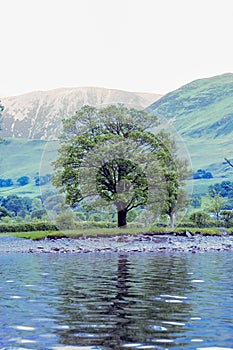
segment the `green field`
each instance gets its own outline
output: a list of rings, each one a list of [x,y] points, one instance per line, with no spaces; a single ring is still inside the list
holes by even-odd
[[[50,142],[39,140],[9,139],[0,145],[0,178],[6,179],[10,177],[13,181],[14,185],[10,187],[0,187],[0,195],[7,196],[13,194],[32,197],[40,195],[41,190],[40,186],[36,186],[34,178],[39,174],[44,175],[48,173],[52,173],[52,168],[51,163],[56,157],[57,142]],[[23,176],[28,176],[30,180],[29,184],[24,186],[19,186],[17,183],[17,179]]]

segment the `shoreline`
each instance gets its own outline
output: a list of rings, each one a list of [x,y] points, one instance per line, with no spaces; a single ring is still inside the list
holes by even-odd
[[[192,235],[156,234],[146,234],[140,233],[132,235],[124,233],[120,237],[119,235],[105,236],[71,238],[67,237],[46,238],[41,240],[34,240],[23,238],[19,238],[11,236],[0,236],[0,253],[37,253],[44,254],[48,253],[59,254],[72,254],[105,252],[114,253],[149,252],[182,252],[201,253],[209,251],[226,251],[233,250],[233,235],[211,236],[205,236],[200,234]]]

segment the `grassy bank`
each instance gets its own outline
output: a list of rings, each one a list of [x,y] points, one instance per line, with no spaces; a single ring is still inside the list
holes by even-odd
[[[214,235],[217,236],[221,236],[222,232],[217,228],[188,228],[190,229],[182,228],[176,228],[172,229],[170,228],[152,227],[154,228],[149,227],[141,229],[135,228],[126,228],[122,229],[116,228],[98,228],[84,229],[69,231],[40,231],[18,232],[1,232],[0,236],[12,236],[20,238],[25,238],[34,240],[38,240],[46,238],[51,239],[53,238],[56,239],[64,237],[76,238],[99,237],[109,237],[119,235],[127,234],[134,235],[143,234],[147,235],[166,234],[185,236],[200,234],[206,236],[210,236]],[[229,229],[226,229],[227,234],[233,234],[233,228]]]

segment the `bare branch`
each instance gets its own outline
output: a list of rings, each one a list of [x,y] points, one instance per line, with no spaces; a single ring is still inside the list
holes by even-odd
[[[228,164],[232,167],[233,167],[233,163],[230,162],[232,161],[230,161],[226,158],[224,158]]]

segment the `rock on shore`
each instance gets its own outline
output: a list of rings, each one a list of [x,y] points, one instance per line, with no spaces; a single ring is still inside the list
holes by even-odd
[[[82,253],[105,252],[161,252],[165,251],[174,252],[188,252],[195,253],[215,250],[218,251],[233,250],[233,236],[208,236],[196,235],[191,237],[175,236],[166,234],[162,235],[148,235],[144,234],[132,235],[126,235],[109,237],[69,238],[44,239],[39,241],[35,241],[27,239],[11,237],[0,237],[0,252],[11,253],[9,252],[26,253]]]

